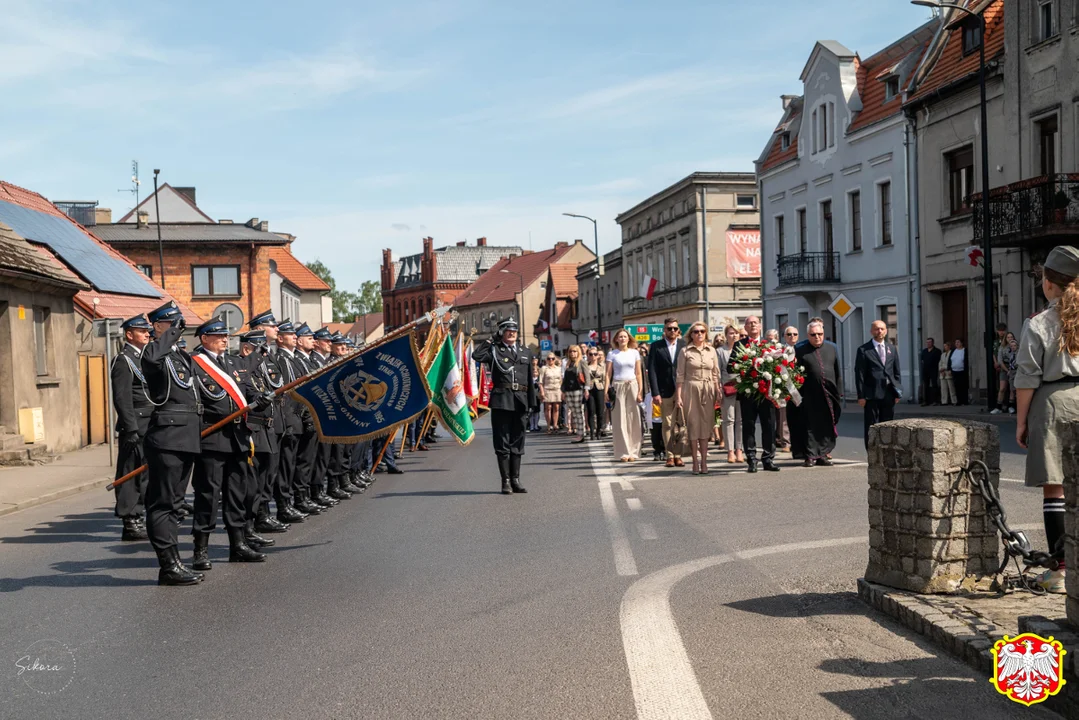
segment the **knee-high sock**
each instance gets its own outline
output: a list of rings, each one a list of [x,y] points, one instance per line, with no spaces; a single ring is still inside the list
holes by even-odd
[[[1043,516],[1049,552],[1060,556],[1059,560],[1063,560],[1063,541],[1065,534],[1065,502],[1063,498],[1043,498]]]

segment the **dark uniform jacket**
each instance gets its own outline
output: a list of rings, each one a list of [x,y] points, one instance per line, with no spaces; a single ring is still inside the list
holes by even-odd
[[[487,341],[475,348],[472,358],[477,362],[491,366],[492,388],[489,404],[490,410],[507,410],[526,411],[537,402],[537,390],[532,380],[531,353],[528,348],[517,348],[498,342]]]
[[[153,408],[145,389],[145,378],[141,369],[141,360],[138,352],[131,344],[126,344],[114,360],[111,370],[111,383],[114,405],[116,412],[116,431],[122,440],[134,433],[141,439],[145,436],[148,429]]]
[[[192,362],[204,408],[201,428],[206,429],[239,409],[236,403],[223,387],[192,358]],[[202,451],[230,453],[235,452],[246,454],[251,451],[252,432],[245,417],[241,416],[226,425],[220,430],[202,438]],[[233,379],[248,403],[253,402],[259,394],[252,384],[248,364],[227,353],[223,353],[216,360],[200,346],[192,355],[202,356]]]
[[[282,425],[284,434],[299,435],[303,433],[302,411],[306,409],[297,401],[287,395],[282,398]],[[294,354],[290,357],[286,351],[278,347],[271,351],[271,357],[276,363],[278,370],[286,384],[298,379],[306,372]]]
[[[282,433],[280,426],[283,422],[282,398],[278,396],[269,407],[261,410],[252,409],[248,417],[248,424],[254,434],[256,453],[277,453],[279,450],[277,436]],[[252,384],[261,392],[272,392],[283,386],[284,382],[275,359],[258,350],[248,356],[246,360]]]
[[[885,341],[886,362],[882,364],[873,341],[873,339],[857,348],[855,365],[855,380],[858,399],[875,400],[892,400],[902,396],[902,385],[898,351],[891,343]]]
[[[183,332],[179,327],[170,327],[158,338],[145,347],[141,356],[141,366],[150,398],[155,405],[150,420],[145,441],[147,446],[157,449],[176,452],[197,453],[201,451],[200,431],[201,427],[200,416],[201,402],[192,369],[193,362],[187,353],[173,346]]]

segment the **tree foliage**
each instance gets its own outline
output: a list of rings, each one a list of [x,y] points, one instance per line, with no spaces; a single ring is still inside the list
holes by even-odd
[[[338,288],[331,271],[321,260],[317,258],[311,262],[305,263],[307,267],[330,286],[333,309],[333,322],[352,322],[356,316],[376,312],[382,312],[381,286],[379,281],[366,281],[362,283],[358,293]]]

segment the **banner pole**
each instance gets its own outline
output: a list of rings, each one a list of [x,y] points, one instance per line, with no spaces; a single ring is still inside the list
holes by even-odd
[[[397,430],[399,426],[395,426],[386,441],[376,460],[374,462],[371,469],[371,474],[374,475],[383,458],[387,448],[394,442]]]
[[[359,354],[365,353],[401,336],[424,323],[439,319],[449,311],[449,305],[432,311],[401,327],[396,329],[374,343],[332,361],[324,366],[304,375],[274,391],[274,396],[280,396],[332,369],[338,364]],[[236,410],[236,411],[202,431],[199,437],[204,438],[224,427],[249,411],[250,407]],[[137,476],[148,469],[148,464],[143,464],[134,470],[108,484],[104,489],[109,491]]]

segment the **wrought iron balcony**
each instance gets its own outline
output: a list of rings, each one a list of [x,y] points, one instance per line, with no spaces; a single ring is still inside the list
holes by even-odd
[[[808,252],[795,255],[783,256],[778,257],[778,287],[811,284],[827,284],[840,282],[840,257],[838,252]]]
[[[989,237],[994,245],[1004,246],[1021,244],[1024,240],[1063,235],[1079,236],[1079,174],[1058,174],[1030,179],[993,189],[989,193],[990,213]],[[981,244],[983,237],[982,194],[971,195],[973,235],[976,244]]]

